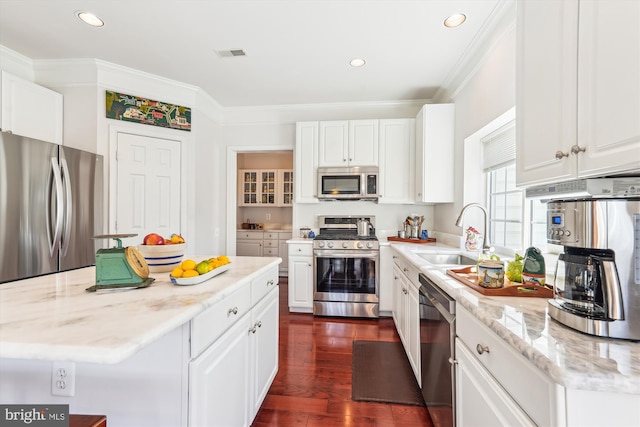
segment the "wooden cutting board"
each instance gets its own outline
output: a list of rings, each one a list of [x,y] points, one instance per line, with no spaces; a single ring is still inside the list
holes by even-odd
[[[402,238],[390,236],[386,238],[389,241],[403,242],[412,243],[422,244],[427,243],[434,243],[436,242],[436,238],[419,239],[412,238],[414,239],[408,238]]]
[[[553,290],[547,287],[527,285],[511,285],[500,288],[485,288],[477,284],[477,275],[475,270],[475,266],[470,266],[458,269],[451,269],[447,270],[447,274],[476,291],[484,295],[491,296],[504,296],[527,297],[553,298]],[[510,282],[506,279],[504,280],[509,283],[516,283]]]

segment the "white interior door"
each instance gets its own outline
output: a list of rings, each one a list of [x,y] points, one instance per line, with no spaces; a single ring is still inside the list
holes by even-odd
[[[147,233],[157,233],[168,239],[172,233],[180,234],[181,196],[181,164],[180,157],[181,153],[179,141],[119,132],[117,136],[117,151],[116,160],[117,164],[116,233],[134,233],[139,236],[123,240],[124,246],[140,244]]]

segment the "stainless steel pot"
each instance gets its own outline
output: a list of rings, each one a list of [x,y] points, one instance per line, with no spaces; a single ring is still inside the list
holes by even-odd
[[[362,218],[357,220],[357,234],[359,237],[370,236],[370,231],[374,228],[368,220]]]

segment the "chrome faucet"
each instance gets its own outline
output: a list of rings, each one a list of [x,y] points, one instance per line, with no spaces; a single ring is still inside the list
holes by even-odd
[[[477,207],[483,211],[484,215],[484,232],[483,239],[482,254],[489,256],[491,251],[488,235],[488,215],[486,210],[483,206],[478,203],[470,203],[465,205],[456,221],[455,225],[458,227],[462,227],[462,222],[464,214],[467,209],[471,207]]]

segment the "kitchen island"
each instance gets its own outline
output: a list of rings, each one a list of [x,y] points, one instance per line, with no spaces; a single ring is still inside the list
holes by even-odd
[[[282,258],[254,257],[230,257],[231,269],[199,285],[179,286],[171,284],[167,273],[152,274],[156,279],[149,287],[126,291],[104,291],[93,293],[84,290],[95,283],[95,271],[93,267],[3,284],[0,288],[0,399],[4,404],[68,403],[72,413],[104,413],[114,425],[155,426],[204,425],[211,419],[228,420],[235,425],[249,425],[277,371],[278,267]],[[61,362],[73,372],[73,390],[52,390],[55,376],[53,365]],[[220,396],[217,408],[209,401],[202,400]],[[237,386],[228,387],[229,381]]]
[[[474,414],[474,422],[480,424],[482,411],[494,411],[504,399],[521,415],[517,425],[541,425],[610,426],[640,425],[640,342],[603,338],[582,334],[556,322],[548,317],[546,298],[484,296],[448,275],[447,269],[456,267],[431,264],[421,257],[420,253],[442,253],[461,252],[457,249],[440,245],[423,245],[391,243],[394,254],[409,261],[447,293],[457,301],[457,321],[456,357],[458,421],[469,423],[469,415]],[[461,358],[470,353],[479,361],[471,367],[489,375],[470,377],[470,364],[461,365]],[[481,390],[480,394],[471,393],[475,401],[464,400],[462,388],[470,383]],[[498,403],[486,401],[486,397],[495,390]],[[509,425],[507,417],[500,422]]]

